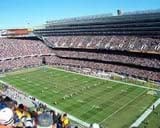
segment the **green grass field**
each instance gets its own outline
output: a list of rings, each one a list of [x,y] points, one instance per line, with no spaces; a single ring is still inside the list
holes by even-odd
[[[149,90],[143,88],[137,87],[132,86],[95,78],[85,76],[67,72],[56,69],[47,68],[41,67],[43,68],[38,68],[33,70],[29,70],[15,73],[8,74],[4,77],[1,77],[0,79],[13,85],[17,88],[41,100],[70,114],[86,122],[91,123],[96,122],[102,125],[106,128],[128,128],[147,108],[159,97],[148,94],[147,93]],[[58,103],[55,105],[54,103]]]
[[[146,119],[140,126],[139,128],[146,128],[144,127],[149,128],[160,128],[160,104]]]

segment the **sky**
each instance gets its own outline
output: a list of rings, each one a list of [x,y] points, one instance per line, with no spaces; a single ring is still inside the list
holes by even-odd
[[[124,12],[132,11],[145,10],[160,9],[160,0],[0,0],[0,29],[14,28],[33,27],[38,27],[44,25],[46,21],[61,19],[66,18],[83,16],[100,14],[111,13],[115,14],[117,9],[121,9]]]

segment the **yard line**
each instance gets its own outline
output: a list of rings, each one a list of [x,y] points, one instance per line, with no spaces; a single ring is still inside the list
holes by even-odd
[[[102,100],[102,96],[94,98],[93,100],[89,101],[85,105],[87,105],[87,104],[90,105],[90,104],[98,104],[99,106],[100,102],[104,103],[103,102],[106,102],[107,101],[107,102],[114,102],[113,100],[111,100],[113,97],[115,97],[115,92],[114,92],[114,95],[113,95],[113,91],[112,92],[107,93],[107,99],[104,100]],[[119,89],[118,87],[116,90],[114,89],[114,91],[116,91],[117,92],[116,95],[123,93],[121,91],[117,91],[117,89]],[[85,111],[83,113],[80,114],[82,115],[87,112]],[[84,106],[81,106],[77,109],[84,107]],[[73,110],[72,113],[73,111],[78,111],[74,109],[74,110]],[[113,104],[117,104],[117,102]],[[103,95],[104,98],[104,95],[106,95],[106,94]],[[102,102],[102,101],[104,101]],[[119,86],[120,87],[120,86]],[[93,95],[92,95],[93,96]],[[97,100],[98,100],[98,101]],[[97,101],[97,102],[96,101]],[[90,109],[91,110],[91,109]]]
[[[92,78],[96,78],[109,81],[122,84],[133,86],[141,88],[148,89],[156,91],[160,91],[160,89],[153,88],[140,85],[131,83],[124,82],[122,81],[114,80],[107,78],[103,78],[95,76],[89,75],[84,74],[75,72],[62,69],[50,66],[41,66],[39,67],[28,69],[25,71],[25,69],[21,69],[23,70],[21,72],[15,71],[15,73],[18,72],[17,74],[20,74],[24,72],[24,73],[27,72],[31,72],[35,70],[42,69],[40,68],[46,67],[52,69],[58,70],[61,71],[68,72],[81,75],[83,76],[87,76]],[[8,72],[10,73],[4,73],[7,74],[12,74],[12,72]]]
[[[142,88],[156,91],[160,91],[160,89],[153,88],[140,85],[131,83],[124,82],[122,81],[114,80],[107,78],[103,78],[91,75],[88,75],[80,73],[75,72],[62,69],[61,69],[54,67],[48,66],[48,68],[49,68],[61,71],[68,72],[75,74],[76,74],[84,76],[88,76],[88,77],[100,79],[110,81],[116,83],[118,83],[132,86]]]
[[[141,94],[137,96],[133,99],[125,104],[116,111],[111,114],[106,118],[99,123],[100,124],[101,124],[108,119],[123,109],[135,100],[146,92],[146,90],[145,90],[141,93],[139,93]]]

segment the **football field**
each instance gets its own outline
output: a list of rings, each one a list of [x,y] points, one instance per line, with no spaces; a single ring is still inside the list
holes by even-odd
[[[12,73],[9,73],[2,77],[0,79],[14,86],[18,89],[23,91],[45,102],[82,120],[88,123],[92,123],[95,122],[100,124],[106,128],[127,128],[147,109],[152,103],[158,99],[158,96],[152,95],[148,92],[151,90],[147,89],[133,86],[116,82],[109,81],[77,74],[68,72],[62,70],[44,67],[38,68],[29,70],[29,69]]]

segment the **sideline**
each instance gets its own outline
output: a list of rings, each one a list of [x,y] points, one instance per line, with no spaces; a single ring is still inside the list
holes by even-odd
[[[40,67],[34,67],[26,68],[16,69],[10,72],[3,73],[3,75],[9,76],[10,74],[10,76],[15,75],[17,75],[23,73],[27,73],[31,72],[36,71],[39,69],[41,69],[41,65]]]
[[[118,83],[132,86],[142,88],[151,90],[156,91],[160,91],[160,89],[148,87],[141,85],[130,83],[117,80],[113,80],[108,78],[102,78],[97,76],[89,75],[85,74],[72,71],[69,71],[64,69],[60,69],[60,68],[48,65],[44,65],[46,66],[35,67],[29,68],[25,69],[27,68],[22,68],[21,71],[16,70],[12,72],[8,72],[3,74],[6,75],[13,75],[20,74],[22,73],[35,71],[41,69],[45,67],[48,68],[57,70],[71,73],[80,75],[89,77],[99,79],[110,81],[116,83]]]
[[[80,75],[89,77],[94,78],[105,80],[117,83],[128,85],[141,88],[152,90],[156,91],[160,91],[160,89],[159,89],[148,87],[141,85],[130,83],[125,82],[116,80],[112,80],[108,78],[103,78],[91,75],[88,75],[80,73],[75,72],[62,69],[54,67],[48,66],[47,65],[48,68],[57,70],[71,73]]]
[[[137,127],[135,128],[139,127],[140,124],[150,115],[153,110],[153,106],[156,108],[160,103],[160,98],[152,104],[139,118],[129,127],[132,128]]]

